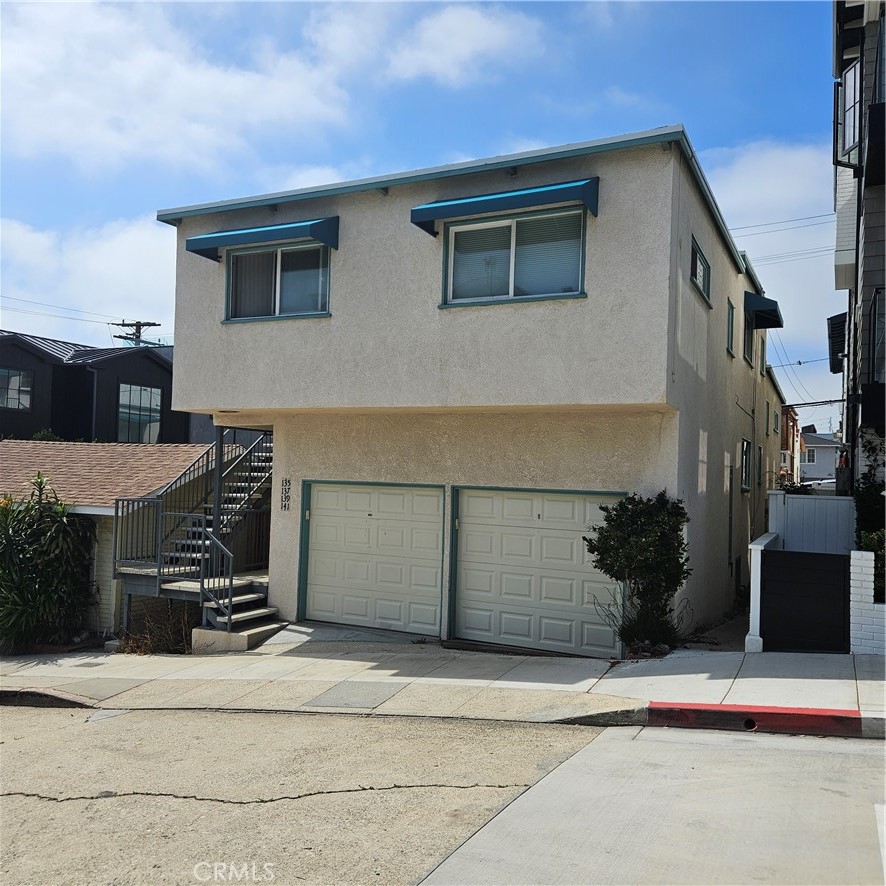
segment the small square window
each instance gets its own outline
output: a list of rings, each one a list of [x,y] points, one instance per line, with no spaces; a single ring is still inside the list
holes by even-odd
[[[706,301],[710,302],[710,265],[693,237],[692,244],[690,277]]]
[[[238,319],[322,314],[328,310],[328,281],[329,247],[313,243],[306,246],[294,246],[275,249],[253,250],[229,253],[229,292],[228,319]]]
[[[31,405],[33,378],[33,372],[26,370],[0,368],[0,408],[22,411],[30,411]]]

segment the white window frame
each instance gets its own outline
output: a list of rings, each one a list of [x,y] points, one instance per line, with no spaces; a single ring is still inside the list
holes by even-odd
[[[816,464],[816,449],[813,447],[808,447],[800,453],[800,464]]]
[[[753,368],[754,364],[755,338],[755,330],[753,324],[753,313],[745,310],[744,314],[743,339],[743,356],[745,361]]]
[[[302,243],[294,243],[276,246],[270,245],[228,250],[226,258],[227,290],[225,320],[230,321],[244,321],[277,318],[310,317],[329,315],[331,251],[328,246],[312,240]],[[326,256],[326,280],[325,293],[321,286],[317,309],[312,311],[280,313],[282,273],[282,258],[284,252],[315,250]],[[232,316],[233,300],[233,260],[237,255],[271,253],[275,254],[273,313],[238,317]],[[322,280],[323,266],[317,271]],[[320,306],[325,295],[326,308]]]
[[[856,60],[844,70],[841,79],[841,107],[840,111],[841,133],[841,152],[843,156],[859,146],[861,128],[861,99],[862,85],[860,81],[861,70],[860,61]],[[854,122],[848,133],[846,121],[850,109],[855,112],[853,118]],[[850,81],[855,88],[851,93],[848,88]],[[852,136],[851,142],[847,140],[847,134]]]
[[[554,211],[532,212],[485,218],[477,221],[461,221],[448,224],[446,230],[446,270],[445,305],[459,305],[490,302],[502,302],[551,298],[567,298],[581,296],[584,292],[586,225],[586,210],[571,207]],[[579,216],[581,221],[578,276],[580,288],[576,292],[564,293],[547,293],[532,295],[515,295],[516,234],[517,222],[524,220],[557,217],[564,217],[570,215]],[[509,291],[507,295],[495,296],[485,296],[469,299],[452,297],[455,250],[455,236],[459,231],[499,228],[509,226],[511,230],[509,249]]]

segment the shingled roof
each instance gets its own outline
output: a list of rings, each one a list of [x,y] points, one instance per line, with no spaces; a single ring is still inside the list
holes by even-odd
[[[18,497],[29,494],[30,482],[38,471],[47,477],[50,485],[65,503],[83,508],[113,508],[115,498],[146,496],[162,488],[177,477],[208,448],[206,444],[142,444],[86,443],[3,440],[0,444],[0,493]]]

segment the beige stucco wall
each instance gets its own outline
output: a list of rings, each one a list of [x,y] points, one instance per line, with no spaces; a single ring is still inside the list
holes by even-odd
[[[779,434],[772,432],[771,412],[780,402],[770,379],[760,372],[760,350],[765,331],[755,333],[753,366],[743,358],[744,292],[756,289],[752,281],[737,269],[683,160],[674,166],[674,223],[670,363],[668,399],[680,415],[679,478],[676,493],[684,500],[691,519],[687,532],[693,575],[686,588],[692,597],[696,624],[706,625],[734,607],[737,586],[749,584],[747,543],[765,531],[766,489],[775,484],[780,456]],[[711,265],[710,305],[702,298],[689,276],[693,235]],[[752,481],[748,491],[741,490],[741,439],[751,440],[753,460]],[[735,305],[733,356],[727,352],[727,299]],[[763,483],[757,483],[757,446],[763,446]],[[770,434],[766,435],[765,400],[770,401]],[[730,504],[730,469],[734,470]],[[733,513],[730,544],[730,506]]]
[[[278,419],[274,426],[275,442],[274,487],[270,561],[270,600],[287,620],[296,618],[302,480],[439,484],[446,487],[446,517],[444,537],[444,590],[449,586],[449,519],[452,485],[466,485],[653,493],[676,482],[676,415],[666,410],[597,409],[556,413],[331,415],[301,414]],[[292,497],[290,510],[280,511],[280,492],[283,479],[291,480]],[[448,597],[444,596],[444,635],[448,629],[446,611]]]
[[[273,212],[266,207],[184,219],[178,234],[176,301],[176,367],[173,408],[203,412],[225,409],[479,408],[664,402],[665,395],[672,162],[677,153],[657,146],[520,167],[515,177],[501,171],[393,187],[384,195],[377,190],[280,206]],[[426,202],[567,181],[589,176],[600,176],[599,217],[587,215],[586,298],[440,309],[444,236],[434,238],[409,222],[410,208]],[[184,251],[185,238],[203,233],[303,220],[328,215],[340,215],[340,249],[330,251],[330,317],[224,323],[226,266]]]

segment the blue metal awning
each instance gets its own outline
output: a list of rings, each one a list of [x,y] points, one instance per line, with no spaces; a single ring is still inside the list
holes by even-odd
[[[339,216],[318,219],[261,227],[216,232],[188,238],[185,245],[186,250],[213,260],[219,261],[219,250],[226,247],[238,247],[308,238],[338,249]]]
[[[753,319],[753,329],[783,328],[784,324],[777,302],[756,293],[746,291],[744,299],[744,309],[746,313],[751,315]]]
[[[489,212],[528,208],[561,203],[583,203],[595,217],[598,210],[599,176],[587,179],[519,190],[423,204],[411,210],[411,222],[433,236],[437,235],[436,222],[443,219],[480,215]]]

